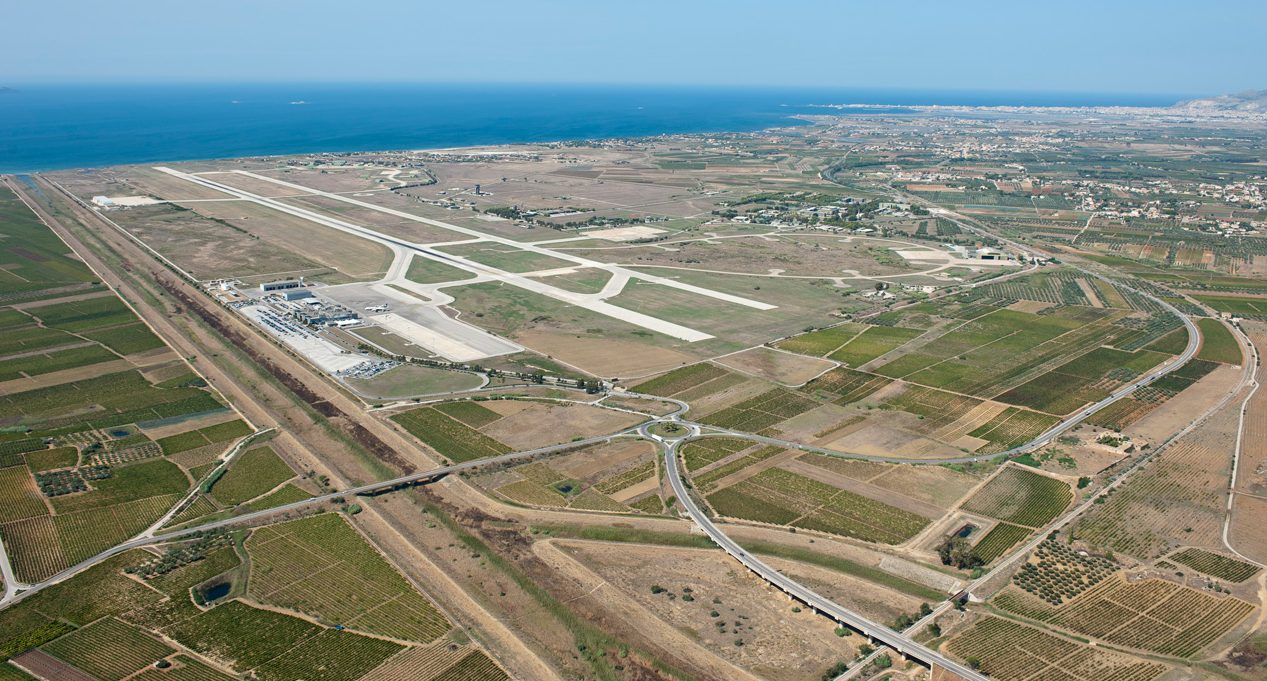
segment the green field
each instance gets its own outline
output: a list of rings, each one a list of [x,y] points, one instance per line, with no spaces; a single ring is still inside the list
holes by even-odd
[[[869,498],[778,468],[770,468],[736,484],[708,495],[707,501],[720,515],[779,525],[789,525],[878,543],[896,544],[913,536],[928,523],[929,519]]]
[[[288,483],[274,492],[250,502],[245,505],[246,510],[251,511],[262,510],[310,498],[311,495],[292,483]]]
[[[668,397],[708,381],[725,376],[728,372],[714,364],[702,362],[677,369],[647,381],[632,386],[630,390],[635,392]]]
[[[70,249],[33,214],[7,187],[0,187],[0,225],[4,226],[5,246],[0,252],[0,296],[95,282],[97,278],[83,263],[69,255]]]
[[[0,396],[0,411],[17,416],[19,423],[30,426],[41,434],[50,435],[102,428],[154,419],[160,419],[213,410],[224,407],[209,392],[191,387],[156,388],[135,371],[125,371],[54,386]]]
[[[462,256],[481,264],[510,272],[519,273],[568,267],[573,266],[573,262],[521,249],[492,242],[440,246],[437,250]]]
[[[892,382],[892,380],[885,377],[865,373],[846,368],[836,368],[811,381],[803,387],[802,391],[828,399],[839,405],[846,405],[864,399]]]
[[[1057,424],[1061,420],[1057,417],[1014,407],[1009,407],[989,421],[970,432],[970,436],[987,440],[991,443],[976,451],[982,453],[992,453],[1001,452],[1030,441]]]
[[[141,322],[99,330],[84,331],[80,334],[98,342],[116,352],[123,355],[151,350],[164,346],[163,342],[156,336]]]
[[[1185,565],[1205,574],[1221,579],[1236,583],[1244,582],[1259,572],[1258,567],[1240,560],[1201,549],[1189,548],[1169,556],[1169,560]]]
[[[426,257],[416,256],[411,261],[405,276],[408,280],[423,284],[431,284],[454,281],[460,281],[476,277],[474,273]]]
[[[1023,540],[1031,534],[1032,529],[1006,523],[999,523],[981,538],[973,547],[973,552],[986,564],[1003,555],[1015,545]]]
[[[54,348],[58,346],[81,343],[81,339],[62,331],[37,326],[33,323],[13,326],[4,329],[0,336],[0,354],[7,355],[30,352],[37,350]]]
[[[1061,513],[1074,497],[1068,483],[1037,473],[1010,466],[1005,468],[963,504],[964,510],[1031,528],[1041,527]]]
[[[867,328],[858,336],[829,354],[829,358],[855,368],[893,350],[922,335],[925,331],[898,327],[873,326]]]
[[[876,373],[929,386],[982,397],[992,397],[1056,361],[1090,351],[1128,330],[1108,323],[1109,316],[1122,313],[1090,308],[1057,308],[1055,313],[1040,315],[1005,309],[998,309],[955,327],[913,352],[899,357],[877,368]]]
[[[351,629],[425,643],[435,640],[450,628],[448,621],[425,597],[420,594],[349,525],[337,514],[326,514],[258,529],[247,539],[246,548],[253,562],[249,593],[260,601],[314,615],[327,622],[344,624]]]
[[[307,681],[339,681],[359,678],[401,650],[403,646],[394,642],[331,629],[327,629],[313,637],[300,643],[284,654],[255,669],[255,677],[261,681],[293,681],[298,678]]]
[[[1193,298],[1219,312],[1245,317],[1260,318],[1267,318],[1267,298],[1259,297],[1247,297],[1198,294],[1191,294]]]
[[[266,493],[294,476],[294,472],[269,446],[251,448],[239,455],[226,472],[211,488],[211,495],[217,501],[226,506],[233,506]]]
[[[1222,322],[1211,318],[1202,318],[1196,321],[1202,335],[1202,344],[1196,358],[1210,361],[1239,366],[1242,361],[1241,347],[1232,333]]]
[[[240,419],[231,421],[163,438],[157,441],[165,455],[170,455],[202,447],[207,445],[236,439],[250,434],[254,430]]]
[[[438,404],[434,406],[435,409],[473,428],[480,428],[502,418],[500,414],[474,401],[458,401]]]
[[[846,323],[841,325],[825,329],[821,329],[789,338],[777,343],[776,347],[792,352],[818,357],[823,357],[833,352],[851,340],[867,327],[853,323]]]
[[[95,676],[103,681],[119,681],[176,651],[172,648],[137,629],[112,618],[100,620],[42,647],[44,651]]]
[[[38,472],[73,466],[79,458],[77,450],[73,447],[59,447],[51,449],[44,449],[26,453],[25,458],[28,467],[34,472]]]
[[[116,355],[98,345],[91,345],[80,347],[51,351],[41,354],[31,355],[0,361],[0,381],[10,380],[20,378],[24,375],[32,376],[89,365],[116,359]]]
[[[702,423],[744,432],[757,433],[782,421],[819,406],[817,402],[796,392],[781,388],[775,388],[754,397],[701,418]]]
[[[688,471],[693,471],[720,460],[749,447],[754,444],[746,440],[731,438],[709,438],[690,442],[682,446],[682,455],[685,466]]]
[[[1105,347],[1099,347],[998,396],[997,400],[1059,415],[1068,414],[1085,405],[1107,397],[1112,389],[1137,377],[1166,359],[1164,354],[1146,350],[1140,350],[1132,353]]]
[[[498,441],[431,407],[423,407],[392,415],[391,419],[399,424],[421,441],[452,461],[458,462],[489,457],[510,452],[510,448]]]
[[[136,318],[121,300],[112,295],[107,294],[99,297],[62,303],[56,303],[29,308],[28,312],[41,320],[46,326],[73,332],[78,332],[135,322]]]

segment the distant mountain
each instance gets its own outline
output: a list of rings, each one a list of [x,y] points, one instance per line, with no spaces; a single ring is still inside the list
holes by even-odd
[[[1256,112],[1267,112],[1267,90],[1254,90],[1236,94],[1226,95],[1211,98],[1197,99],[1180,102],[1173,108],[1207,111],[1233,111]]]
[[[17,90],[9,87],[0,86],[0,94],[9,94],[17,92]]]

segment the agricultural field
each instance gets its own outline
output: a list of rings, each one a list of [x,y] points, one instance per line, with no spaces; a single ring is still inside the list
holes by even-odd
[[[71,288],[81,291],[95,289],[97,280],[95,275],[80,261],[68,255],[69,248],[52,232],[6,187],[0,187],[0,222],[5,226],[6,247],[0,251],[0,294],[6,302],[31,297],[37,297],[43,291]]]
[[[58,476],[52,480],[45,478],[44,495],[35,485],[34,477],[24,465],[0,469],[0,483],[9,485],[0,492],[8,502],[6,520],[0,527],[17,575],[25,581],[37,581],[126,539],[139,532],[156,520],[188,490],[189,483],[179,466],[161,458],[152,458],[120,466],[96,466],[39,474]],[[57,486],[71,483],[77,492],[65,493]]]
[[[1182,546],[1213,546],[1221,543],[1223,494],[1230,468],[1230,459],[1217,443],[1224,441],[1218,432],[1219,422],[1211,422],[1176,443],[1158,459],[1151,462],[1129,481],[1078,521],[1075,532],[1077,537],[1095,546],[1107,548],[1145,560],[1154,559]]]
[[[296,475],[289,466],[268,446],[250,448],[239,455],[230,466],[225,474],[211,486],[210,493],[220,505],[233,506],[255,498],[272,490]]]
[[[790,526],[881,543],[897,544],[913,536],[928,523],[930,519],[780,468],[768,468],[735,484],[723,487],[707,495],[708,502],[719,515],[765,523]]]
[[[890,379],[845,368],[839,368],[828,372],[810,382],[803,388],[804,392],[820,396],[842,406],[850,404],[866,398],[892,382]]]
[[[164,454],[171,455],[213,444],[230,441],[249,434],[253,431],[247,424],[239,420],[235,420],[161,439],[157,441]]]
[[[963,661],[977,666],[992,678],[1002,681],[1020,681],[1024,679],[1077,679],[1085,681],[1152,681],[1167,671],[1167,667],[1158,663],[1141,661],[1122,654],[1086,646],[1007,619],[986,616],[978,620],[968,629],[952,638],[946,646],[947,650]]]
[[[914,349],[876,367],[874,372],[927,386],[979,397],[995,397],[1059,366],[1077,362],[1069,359],[1091,351],[1128,331],[1111,322],[1122,313],[1090,308],[1058,308],[1049,314],[1042,315],[1009,309],[997,309],[960,324]]]
[[[1229,596],[1219,596],[1170,582],[1156,579],[1128,581],[1119,575],[1104,580],[1084,592],[1062,607],[1050,621],[1056,625],[1119,645],[1179,657],[1192,657],[1244,620],[1254,609],[1249,603]]]
[[[817,402],[796,392],[781,388],[774,388],[757,396],[703,417],[701,421],[710,425],[746,432],[758,433],[779,423],[818,406]]]
[[[776,343],[776,347],[792,352],[817,357],[824,357],[833,353],[852,340],[861,332],[869,328],[862,325],[853,323],[847,323],[824,329],[820,329],[785,339]]]
[[[458,462],[494,456],[512,451],[507,446],[433,407],[422,407],[392,415],[391,419],[446,458]]]
[[[658,461],[653,448],[644,442],[626,440],[588,447],[538,462],[531,462],[477,477],[480,486],[513,503],[588,511],[631,513],[635,510],[650,513],[660,513]]]
[[[1267,318],[1267,298],[1226,295],[1198,294],[1193,293],[1191,297],[1219,312],[1241,317],[1260,319]]]
[[[1114,574],[1121,566],[1112,557],[1095,555],[1075,548],[1054,537],[1047,537],[1034,551],[1012,578],[1013,585],[995,597],[995,605],[1040,620],[1048,619],[1053,610]]]
[[[713,364],[704,362],[674,370],[650,380],[632,385],[630,391],[666,397],[672,397],[687,390],[704,385],[711,381],[716,381],[728,375],[727,371]]]
[[[1067,414],[1087,404],[1104,398],[1114,389],[1134,379],[1166,359],[1165,355],[1144,350],[1131,353],[1106,347],[1100,347],[999,396],[998,400],[1053,414]]]
[[[252,562],[250,594],[262,602],[305,613],[331,625],[342,624],[351,629],[424,643],[435,640],[450,628],[449,623],[424,596],[420,594],[349,525],[338,515],[328,514],[257,529],[245,543]]]
[[[1032,533],[1032,529],[1003,522],[995,526],[973,545],[973,553],[981,559],[983,563],[988,564],[1003,555],[1015,545],[1025,539]]]
[[[42,650],[104,681],[119,681],[176,651],[167,645],[116,619],[106,618],[71,633],[43,646]]]
[[[964,510],[1030,528],[1042,527],[1066,509],[1074,497],[1069,484],[1057,479],[1014,466],[1006,466],[962,505]]]
[[[1203,318],[1196,321],[1202,336],[1202,346],[1197,356],[1199,359],[1226,364],[1237,365],[1242,364],[1242,353],[1240,345],[1236,338],[1223,322],[1211,318]]]
[[[831,359],[841,362],[852,368],[857,368],[899,347],[923,334],[923,330],[896,327],[872,326],[864,329],[861,333],[827,355]]]
[[[1259,568],[1249,563],[1227,556],[1196,548],[1188,548],[1168,556],[1167,560],[1187,566],[1204,574],[1233,583],[1245,582],[1259,572]]]

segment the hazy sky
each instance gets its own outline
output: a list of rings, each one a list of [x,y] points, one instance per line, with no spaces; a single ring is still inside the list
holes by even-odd
[[[870,1],[538,0],[339,2],[328,0],[214,0],[206,3],[160,0],[48,0],[6,3],[0,84],[48,81],[451,81],[766,85],[1211,94],[1267,87],[1267,3],[1262,0],[1063,0],[1056,2],[949,0]]]

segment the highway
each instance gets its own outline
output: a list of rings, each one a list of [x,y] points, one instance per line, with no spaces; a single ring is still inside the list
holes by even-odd
[[[971,681],[987,681],[988,677],[914,641],[906,635],[873,622],[817,593],[786,576],[749,553],[720,530],[694,501],[678,467],[677,448],[682,440],[667,440],[644,430],[644,436],[659,442],[664,450],[665,474],[679,502],[693,521],[723,550],[761,578],[814,610],[887,646],[900,654],[928,665],[943,668]]]

